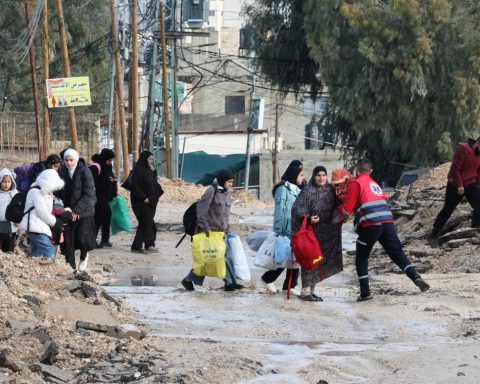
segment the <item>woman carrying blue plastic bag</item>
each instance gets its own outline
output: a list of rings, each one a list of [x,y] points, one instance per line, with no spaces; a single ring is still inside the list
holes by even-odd
[[[289,165],[282,177],[281,182],[274,186],[272,192],[275,202],[273,231],[279,236],[284,236],[291,239],[291,209],[304,184],[304,179],[303,164],[298,160],[293,160]],[[277,289],[274,283],[276,279],[280,276],[285,268],[282,267],[275,270],[270,270],[264,273],[261,279],[267,290],[272,293],[276,293]],[[282,291],[288,292],[288,286],[291,274],[291,292],[298,296],[300,293],[294,289],[297,285],[299,273],[299,266],[294,264],[294,268],[288,268],[286,277],[283,284]]]

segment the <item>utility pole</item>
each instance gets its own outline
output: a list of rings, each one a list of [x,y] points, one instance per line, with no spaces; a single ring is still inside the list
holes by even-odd
[[[250,170],[250,145],[252,132],[253,128],[252,125],[253,101],[256,83],[256,67],[255,65],[252,81],[252,87],[250,95],[249,120],[248,118],[247,137],[246,155],[245,174],[245,189],[248,193],[249,184]]]
[[[109,73],[110,77],[109,84],[110,89],[109,100],[109,117],[108,121],[107,140],[107,148],[110,148],[110,138],[112,131],[112,124],[114,120],[114,99],[115,77],[114,60],[113,55],[110,55],[109,66]]]
[[[43,100],[42,104],[43,118],[43,152],[44,156],[47,156],[50,150],[50,129],[49,124],[48,101],[46,81],[49,77],[48,47],[49,43],[48,36],[48,0],[43,0],[42,19],[42,65],[43,87]]]
[[[148,147],[150,151],[154,154],[154,164],[155,162],[155,154],[153,142],[154,129],[155,103],[154,91],[155,83],[156,70],[158,51],[158,40],[153,38],[153,49],[151,63],[150,74],[150,78],[148,98],[149,111],[148,124],[149,129],[148,130],[149,133],[148,138]],[[155,19],[159,19],[159,10],[162,6],[161,1],[155,11]],[[145,136],[144,142],[146,147],[147,139]]]
[[[172,152],[171,153],[171,178],[178,178],[178,142],[177,127],[178,105],[177,91],[176,87],[177,83],[177,46],[176,39],[173,37],[171,47],[172,47],[171,62],[171,79],[170,83],[172,103],[172,114],[171,139]],[[176,6],[177,0],[171,0],[171,15],[172,19],[171,28],[171,32],[175,34],[176,28]]]
[[[273,185],[276,185],[279,181],[279,174],[278,153],[278,147],[279,125],[279,114],[280,104],[276,104],[275,126],[275,137],[274,141],[273,162]]]
[[[113,144],[115,156],[114,169],[115,167],[115,174],[118,179],[119,176],[120,164],[119,155],[120,151],[119,138],[120,137],[119,130],[119,112],[121,105],[118,99],[117,93],[114,93],[113,97],[114,103],[114,121],[113,128],[114,126],[113,135]]]
[[[132,72],[131,77],[132,75],[132,101],[133,105],[132,124],[132,154],[134,163],[138,161],[139,153],[139,105],[138,64],[138,28],[137,5],[137,0],[131,0],[132,28],[132,49],[133,53],[132,58],[132,66],[131,68]]]
[[[56,0],[59,28],[59,32],[61,48],[61,53],[63,68],[63,72],[65,77],[71,77],[66,36],[65,27],[62,4],[62,0]],[[78,144],[75,112],[73,107],[67,107],[68,118],[69,122],[71,138],[71,145],[73,149],[78,149]]]
[[[35,51],[33,41],[33,37],[30,32],[29,39],[31,42],[29,50],[32,83],[33,87],[33,94],[35,115],[35,119],[37,135],[37,141],[39,161],[42,161],[44,158],[43,153],[42,134],[40,124],[39,110],[38,99],[38,88],[36,74]],[[24,0],[25,13],[27,26],[29,25],[30,21],[30,16],[29,12],[28,1]]]
[[[123,94],[124,96],[123,81],[123,72],[120,59],[118,36],[118,24],[115,9],[114,0],[110,0],[110,8],[112,20],[112,37],[115,62],[116,84],[116,88],[118,100],[119,125],[122,142],[123,172],[123,178],[127,179],[129,172],[128,145],[127,144],[127,134],[125,124],[125,111]]]
[[[165,129],[165,143],[166,165],[166,177],[170,179],[172,176],[171,157],[170,142],[170,131],[169,108],[168,90],[167,69],[166,41],[165,34],[165,21],[164,14],[165,6],[163,1],[160,6],[160,29],[161,37],[162,59],[162,85],[164,125]],[[172,18],[174,18],[174,8],[172,8]],[[173,19],[171,24],[174,24]],[[172,88],[174,83],[171,83]]]

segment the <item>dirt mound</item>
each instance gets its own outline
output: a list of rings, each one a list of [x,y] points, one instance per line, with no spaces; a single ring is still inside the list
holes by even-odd
[[[451,162],[448,162],[432,169],[427,173],[421,176],[416,182],[412,184],[410,192],[413,196],[426,190],[436,189],[440,190],[445,188],[448,174],[451,164]]]
[[[434,221],[443,206],[447,181],[447,176],[451,163],[449,162],[434,168],[428,173],[419,178],[415,183],[397,190],[389,200],[396,222],[398,232],[405,245],[405,250],[418,265],[421,270],[446,273],[457,272],[480,272],[480,264],[479,249],[480,239],[476,230],[470,230],[471,220],[471,208],[465,199],[460,203],[440,234],[438,248],[432,248],[427,241],[427,236],[431,232]]]

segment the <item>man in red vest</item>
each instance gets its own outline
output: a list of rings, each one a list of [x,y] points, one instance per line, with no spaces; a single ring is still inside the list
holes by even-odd
[[[368,261],[372,248],[378,240],[391,259],[414,283],[422,292],[428,290],[429,286],[417,272],[403,251],[401,243],[398,238],[390,208],[387,202],[387,198],[384,192],[380,187],[370,176],[372,169],[372,162],[365,158],[359,161],[357,169],[357,178],[348,184],[347,195],[342,205],[338,207],[339,213],[349,215],[355,211],[354,225],[358,234],[356,245],[356,268],[360,286],[360,295],[356,301],[366,301],[372,299],[369,288]]]
[[[471,228],[480,228],[480,143],[480,136],[477,140],[471,139],[464,143],[459,143],[456,150],[447,178],[446,194],[445,199],[444,206],[438,215],[433,225],[433,229],[427,239],[431,246],[437,246],[437,237],[457,206],[465,196],[473,209]]]

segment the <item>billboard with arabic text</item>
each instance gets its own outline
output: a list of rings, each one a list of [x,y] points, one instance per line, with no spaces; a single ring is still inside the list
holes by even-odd
[[[83,77],[73,77],[67,78],[47,79],[46,81],[48,104],[49,108],[69,107],[84,106],[91,105],[91,100],[89,82],[89,77],[85,76]]]

